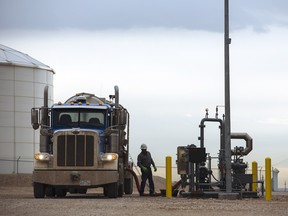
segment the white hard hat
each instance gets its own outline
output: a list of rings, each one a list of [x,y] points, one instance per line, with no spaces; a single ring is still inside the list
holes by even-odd
[[[147,145],[146,144],[142,144],[140,148],[142,150],[147,149]]]

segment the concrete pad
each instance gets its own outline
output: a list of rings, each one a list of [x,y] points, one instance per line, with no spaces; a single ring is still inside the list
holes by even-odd
[[[234,200],[239,199],[239,193],[226,193],[222,192],[224,193],[219,193],[218,196],[219,199],[226,200]]]

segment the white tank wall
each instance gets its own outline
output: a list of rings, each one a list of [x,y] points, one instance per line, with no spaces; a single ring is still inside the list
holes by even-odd
[[[31,107],[43,107],[44,88],[47,84],[49,87],[49,105],[52,105],[53,101],[53,71],[35,68],[17,66],[1,65],[0,63],[0,173],[16,173],[17,171],[20,173],[30,173],[33,169],[33,157],[35,152],[39,152],[39,130],[34,131],[31,126]]]

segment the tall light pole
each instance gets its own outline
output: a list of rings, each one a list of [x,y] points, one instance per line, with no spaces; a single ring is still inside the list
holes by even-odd
[[[226,174],[226,192],[231,194],[232,190],[232,185],[231,164],[231,139],[230,108],[230,77],[229,72],[230,74],[229,67],[229,46],[231,42],[231,40],[229,37],[229,0],[224,0],[224,24],[225,22],[224,31],[224,41],[225,45],[224,52],[225,59],[224,57],[225,70],[224,75],[225,73],[225,127],[224,131],[225,145],[225,152]]]

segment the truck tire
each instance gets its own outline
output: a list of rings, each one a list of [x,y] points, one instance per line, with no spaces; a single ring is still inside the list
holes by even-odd
[[[55,188],[54,188],[50,186],[46,186],[45,193],[47,198],[48,197],[55,197]]]
[[[124,185],[123,184],[119,184],[118,189],[118,197],[122,197],[124,193]]]
[[[45,196],[45,185],[41,183],[34,182],[33,185],[34,193],[34,197],[37,198],[44,198]]]
[[[103,193],[105,197],[108,196],[108,186],[104,186],[103,189]]]
[[[132,194],[133,192],[133,179],[131,178],[128,178],[124,179],[124,190],[125,194]]]
[[[79,194],[86,194],[87,192],[87,188],[79,188],[78,191]]]
[[[66,196],[67,192],[68,191],[64,188],[55,188],[55,192],[57,197],[60,198],[62,198]]]
[[[71,194],[77,194],[78,192],[77,188],[69,188],[68,192]]]
[[[107,186],[107,194],[108,198],[117,198],[118,194],[118,183],[116,182],[114,183],[112,183]]]

